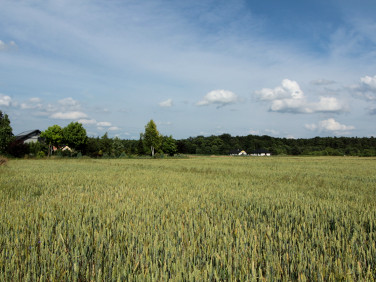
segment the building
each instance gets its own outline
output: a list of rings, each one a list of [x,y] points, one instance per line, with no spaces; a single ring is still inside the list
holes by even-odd
[[[235,156],[238,155],[238,156],[247,155],[247,154],[244,150],[236,149],[238,150],[233,150],[229,152],[229,155]]]
[[[31,143],[41,141],[41,136],[40,138],[41,132],[40,130],[29,130],[31,131],[26,131],[19,134],[15,136],[15,140],[24,143]]]
[[[271,156],[271,153],[268,151],[264,149],[257,149],[259,150],[255,150],[251,152],[251,156]]]

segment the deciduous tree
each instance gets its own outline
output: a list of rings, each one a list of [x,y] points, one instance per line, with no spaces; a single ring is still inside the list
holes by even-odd
[[[83,127],[81,123],[76,122],[72,122],[63,128],[63,138],[65,143],[71,148],[77,150],[83,150],[87,142],[87,136],[85,128]]]
[[[148,124],[145,127],[145,132],[143,136],[143,140],[146,146],[150,148],[151,154],[153,157],[154,155],[156,150],[158,150],[161,145],[161,137],[157,129],[157,127],[154,121],[152,120],[150,120]]]
[[[51,155],[53,146],[57,147],[57,148],[62,144],[63,140],[63,133],[62,128],[58,125],[54,125],[49,127],[47,127],[49,128],[41,133],[41,137],[45,139],[46,145],[47,143],[49,147],[48,152],[48,156],[50,156]]]
[[[3,154],[7,152],[8,145],[9,145],[13,138],[12,127],[11,127],[9,118],[7,114],[3,114],[1,110],[0,113],[0,153]]]

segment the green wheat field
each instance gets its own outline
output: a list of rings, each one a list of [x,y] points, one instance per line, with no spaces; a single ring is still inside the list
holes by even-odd
[[[12,160],[0,167],[0,281],[168,281],[235,281],[272,280],[329,281],[340,280],[357,281],[362,280],[375,281],[376,275],[376,158],[338,157],[195,157],[184,159],[68,159]]]

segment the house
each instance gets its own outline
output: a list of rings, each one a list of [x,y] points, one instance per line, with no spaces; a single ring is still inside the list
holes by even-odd
[[[229,152],[229,155],[235,156],[238,155],[238,156],[247,155],[247,154],[244,150],[236,149],[238,150],[233,150]]]
[[[255,150],[251,152],[251,156],[271,156],[271,153],[268,151],[264,149],[259,149]]]
[[[41,141],[41,136],[40,138],[41,131],[39,130],[30,130],[21,133],[15,136],[15,140],[24,143],[31,143]]]

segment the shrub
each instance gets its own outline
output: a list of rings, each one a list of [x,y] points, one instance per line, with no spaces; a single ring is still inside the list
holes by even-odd
[[[37,154],[37,158],[44,158],[46,156],[44,152],[43,151],[39,151]]]

